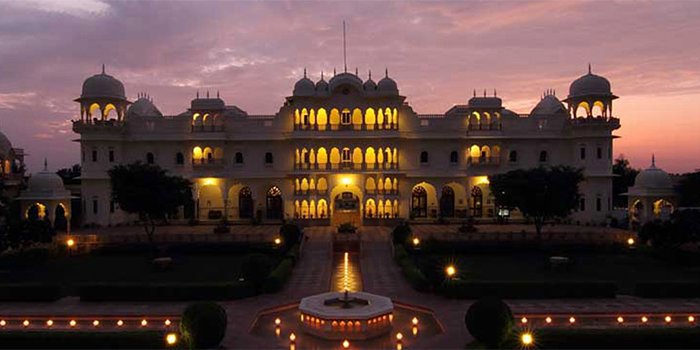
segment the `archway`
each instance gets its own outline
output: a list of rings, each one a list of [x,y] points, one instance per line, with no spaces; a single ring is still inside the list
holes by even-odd
[[[44,219],[46,216],[46,206],[40,203],[35,203],[28,207],[28,208],[25,214],[25,218],[31,220],[35,220]]]
[[[440,217],[455,217],[455,194],[453,189],[449,186],[443,186],[442,193],[440,199]]]
[[[426,189],[422,186],[419,185],[413,188],[411,202],[411,208],[412,216],[416,218],[422,218],[427,217],[428,210],[427,205],[427,193]]]
[[[478,186],[474,186],[471,191],[470,202],[470,216],[479,218],[483,216],[483,192]]]
[[[269,219],[283,219],[283,203],[281,190],[276,186],[272,186],[268,191],[266,197],[266,217]]]
[[[674,206],[668,201],[664,199],[658,199],[653,204],[653,210],[655,218],[663,220],[668,220],[674,210]]]
[[[332,207],[331,224],[335,226],[345,223],[350,223],[356,226],[360,226],[362,223],[362,207],[361,203],[363,198],[361,190],[357,185],[351,184],[342,184],[334,187],[330,194],[331,204]]]
[[[254,208],[252,195],[251,191],[249,187],[245,186],[239,192],[238,196],[238,200],[239,218],[244,219],[253,217],[253,212]]]
[[[54,226],[55,229],[61,231],[67,231],[68,227],[67,211],[63,204],[59,203],[55,209]]]
[[[223,218],[224,210],[224,204],[221,190],[218,185],[210,184],[212,185],[204,185],[199,192],[199,215],[200,219],[213,220],[219,220]]]
[[[630,208],[630,217],[631,221],[639,223],[644,221],[644,206],[643,201],[639,199],[635,201],[634,202]]]

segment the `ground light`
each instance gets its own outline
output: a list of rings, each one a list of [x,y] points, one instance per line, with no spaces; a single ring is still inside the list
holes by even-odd
[[[24,320],[23,322],[23,326],[26,327],[28,327],[30,323],[29,320]]]
[[[695,320],[694,316],[688,316],[688,322],[692,322],[691,323],[695,321]]]
[[[166,341],[168,345],[173,345],[177,343],[177,335],[174,333],[168,333],[166,337]]]
[[[146,327],[148,323],[146,319],[143,319],[141,322],[141,326],[145,327],[145,325]]]
[[[274,243],[275,245],[279,246],[281,244],[281,240],[278,236],[278,238],[275,238]]]
[[[70,320],[69,324],[71,328],[72,327],[75,327],[77,324],[78,323],[74,320]]]
[[[344,340],[342,344],[343,348],[347,349],[348,348],[350,347],[350,342],[348,340]]]
[[[456,268],[452,265],[450,265],[446,267],[445,271],[448,277],[452,278],[456,273]]]
[[[624,322],[624,318],[622,316],[618,316],[620,317],[617,317],[617,321],[618,323],[622,323]]]
[[[124,323],[121,319],[117,321],[117,326],[119,327],[123,326]]]
[[[171,321],[168,319],[167,318],[164,322],[165,326],[169,326],[171,325]]]
[[[570,317],[569,321],[572,325],[573,324],[576,322],[576,319],[573,317]]]
[[[550,317],[546,317],[545,322],[548,324],[552,323],[552,318]]]
[[[526,324],[528,321],[529,320],[525,317],[524,317],[522,318],[521,319],[521,323]]]
[[[4,320],[0,320],[0,327],[5,327],[6,325],[6,321]]]
[[[628,238],[627,242],[628,246],[632,246],[636,243],[635,242],[634,238],[630,237],[631,238]]]
[[[523,345],[528,346],[532,345],[534,340],[532,334],[530,333],[523,333],[521,336],[521,341]]]
[[[420,239],[418,237],[414,237],[412,240],[412,242],[414,246],[414,247],[418,247],[420,243]]]

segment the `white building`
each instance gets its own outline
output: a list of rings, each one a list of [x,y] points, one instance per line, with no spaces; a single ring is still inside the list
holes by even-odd
[[[103,72],[85,80],[80,98],[81,118],[73,122],[73,130],[81,136],[83,222],[110,225],[131,220],[111,202],[108,169],[117,164],[139,161],[156,164],[195,183],[193,215],[201,221],[219,221],[223,216],[232,222],[258,217],[271,223],[283,218],[297,218],[311,224],[337,224],[348,221],[363,225],[387,224],[398,218],[433,221],[435,217],[494,217],[496,211],[488,186],[488,176],[513,169],[562,164],[585,168],[585,182],[580,186],[584,197],[572,220],[582,222],[602,222],[611,211],[613,131],[621,126],[612,113],[613,96],[608,79],[590,73],[572,82],[564,104],[549,90],[528,115],[519,115],[505,108],[501,99],[493,95],[474,96],[465,104],[456,105],[442,114],[419,114],[414,111],[387,72],[376,84],[370,77],[364,82],[355,74],[345,72],[315,83],[304,75],[275,115],[252,115],[233,105],[228,105],[218,96],[196,97],[185,112],[172,116],[163,116],[149,98],[141,94],[133,103],[127,100],[123,83]]]

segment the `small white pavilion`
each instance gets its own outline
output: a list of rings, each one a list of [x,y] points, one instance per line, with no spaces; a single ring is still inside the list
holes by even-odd
[[[668,173],[661,169],[656,167],[654,154],[652,156],[652,162],[650,167],[641,171],[635,179],[634,186],[629,189],[627,194],[628,198],[630,218],[631,223],[641,224],[658,219],[663,220],[668,220],[676,205],[677,199],[672,180]]]
[[[28,181],[28,188],[22,191],[17,199],[20,201],[21,214],[23,219],[28,219],[31,215],[35,215],[40,219],[48,218],[53,228],[57,224],[56,219],[65,219],[67,233],[70,233],[71,201],[71,192],[65,189],[62,178],[55,173],[48,170],[46,159],[43,170],[32,175]]]

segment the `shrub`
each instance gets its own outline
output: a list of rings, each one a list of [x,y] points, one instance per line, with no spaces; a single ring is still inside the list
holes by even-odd
[[[0,301],[5,302],[12,302],[16,301],[29,302],[50,302],[55,301],[61,298],[61,288],[57,285],[33,283],[28,284],[8,284],[0,285]]]
[[[182,315],[180,323],[180,332],[183,343],[191,349],[200,349],[217,347],[223,339],[226,333],[227,323],[227,318],[226,311],[219,305],[215,303],[209,302],[207,303],[198,303],[188,306]]]
[[[404,224],[396,226],[392,232],[392,238],[394,243],[397,244],[405,244],[405,243],[411,234],[412,233],[411,228],[407,225],[409,224]]]
[[[435,256],[428,256],[418,260],[417,266],[420,271],[430,283],[430,284],[434,286],[438,286],[444,283],[446,279],[444,268],[444,263],[442,258]]]
[[[470,334],[478,341],[484,344],[489,348],[496,349],[506,341],[514,326],[513,315],[511,310],[506,303],[499,299],[494,297],[485,297],[474,302],[469,308],[465,316],[465,321],[466,327]]]
[[[112,284],[108,283],[84,285],[79,288],[80,301],[102,302],[107,301],[177,301],[200,300],[234,300],[249,297],[256,294],[256,289],[246,282],[217,282],[211,283],[165,284]]]
[[[634,294],[635,296],[647,298],[695,298],[700,297],[700,282],[665,281],[649,281],[645,282],[640,282],[635,285]]]
[[[284,244],[288,247],[294,246],[299,243],[302,235],[302,231],[297,225],[290,223],[286,223],[280,227],[280,236]]]
[[[241,266],[241,271],[245,281],[247,281],[257,288],[262,287],[272,270],[272,264],[269,258],[265,255],[257,253],[251,254],[244,257]]]
[[[402,261],[403,260],[408,258],[408,254],[404,246],[405,245],[395,245],[394,248],[394,259],[397,264],[401,265]]]
[[[271,293],[279,291],[283,288],[284,284],[290,276],[292,272],[294,264],[292,259],[288,258],[284,258],[280,263],[269,275],[265,282],[264,288],[264,292]]]
[[[5,269],[13,269],[33,266],[45,263],[49,259],[50,251],[48,247],[30,247],[32,248],[18,249],[8,249],[0,254],[0,268]]]
[[[79,331],[73,330],[67,331],[57,330],[47,331],[3,330],[0,342],[0,348],[7,349],[159,349],[167,347],[165,340],[166,334],[162,331]]]
[[[402,260],[401,265],[404,276],[410,285],[417,291],[426,292],[431,290],[431,284],[416,266],[412,262],[409,258],[407,258]]]

